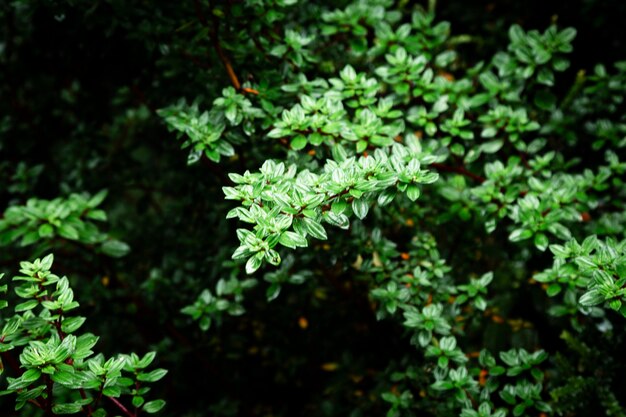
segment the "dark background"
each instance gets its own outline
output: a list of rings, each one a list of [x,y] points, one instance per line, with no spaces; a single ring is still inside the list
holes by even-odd
[[[111,218],[111,232],[129,242],[134,251],[122,260],[110,260],[61,247],[57,267],[80,282],[77,299],[84,300],[81,313],[88,317],[88,329],[103,336],[98,346],[106,353],[159,349],[159,366],[170,369],[169,376],[155,388],[169,402],[164,415],[177,416],[228,415],[250,416],[271,415],[301,416],[340,415],[358,405],[372,415],[382,415],[387,408],[376,396],[379,388],[376,376],[388,366],[389,358],[414,349],[401,337],[402,329],[362,312],[368,290],[355,285],[349,297],[326,283],[320,284],[326,298],[311,295],[314,288],[287,287],[276,301],[266,304],[261,287],[250,294],[246,317],[232,318],[204,333],[178,312],[196,298],[199,288],[211,287],[217,276],[217,260],[225,257],[224,247],[216,247],[215,242],[234,242],[233,225],[227,225],[222,215],[227,204],[213,199],[226,171],[238,171],[238,166],[186,166],[186,156],[152,111],[196,93],[200,69],[180,57],[163,58],[159,46],[172,36],[171,19],[194,20],[192,2],[148,1],[77,3],[33,1],[28,14],[7,1],[1,3],[0,37],[4,47],[0,60],[0,208],[29,197],[52,198],[69,191],[109,189],[111,202],[104,204]],[[596,62],[609,64],[624,57],[626,36],[626,1],[444,1],[438,3],[438,19],[451,21],[453,35],[469,34],[478,41],[460,47],[461,53],[479,61],[506,47],[508,27],[515,22],[527,29],[544,30],[550,23],[577,28],[572,65],[557,88],[567,89],[579,69],[591,71]],[[16,163],[44,167],[28,193],[8,192]],[[27,250],[11,248],[0,256],[1,270],[12,274]],[[360,374],[357,379],[349,372],[327,372],[321,366],[326,363],[337,363]],[[145,115],[124,117],[127,108],[147,108]],[[305,331],[298,326],[299,317],[313,318]],[[0,401],[0,409],[11,407]]]

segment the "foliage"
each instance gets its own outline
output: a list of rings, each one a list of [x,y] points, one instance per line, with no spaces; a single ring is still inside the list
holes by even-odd
[[[99,338],[90,333],[75,334],[85,322],[85,317],[71,315],[70,311],[79,307],[66,277],[59,277],[51,272],[53,256],[48,254],[45,258],[19,264],[21,275],[13,278],[14,282],[23,282],[15,287],[14,292],[24,301],[14,306],[15,315],[5,318],[0,336],[0,353],[19,351],[19,376],[6,378],[7,385],[0,395],[16,395],[15,410],[20,410],[28,403],[50,414],[74,414],[82,412],[86,416],[107,416],[103,403],[105,399],[111,401],[122,412],[129,416],[136,416],[141,411],[152,413],[159,411],[165,404],[164,400],[145,401],[145,396],[151,389],[143,383],[156,382],[168,372],[163,369],[158,369],[148,372],[144,371],[155,358],[155,352],[151,352],[140,358],[135,354],[106,358],[102,354],[94,355],[93,349]],[[132,396],[133,411],[131,413],[118,399],[123,395]],[[1,288],[6,291],[6,284]]]
[[[55,251],[58,265],[77,281],[51,274],[52,255],[21,264],[22,281],[0,306],[12,306],[15,316],[0,315],[5,326],[0,341],[7,376],[0,383],[8,400],[27,416],[81,413],[100,417],[111,411],[130,417],[146,412],[180,416],[285,415],[489,416],[624,415],[621,352],[626,338],[621,325],[626,313],[626,186],[624,179],[626,60],[602,65],[576,56],[578,31],[553,19],[540,30],[511,15],[472,17],[486,32],[455,35],[444,5],[376,0],[301,2],[294,0],[213,1],[179,3],[11,1],[0,11],[7,22],[0,57],[7,69],[0,93],[9,97],[0,120],[0,150],[11,156],[0,162],[3,214],[0,220],[0,263],[7,268]],[[71,60],[59,73],[20,69],[32,50],[40,51],[41,66]],[[157,353],[170,375],[154,387],[169,402],[148,399],[146,383],[162,379],[165,369],[146,371]],[[87,318],[100,337],[101,355],[91,351],[98,339],[90,333],[76,334]],[[137,352],[149,346],[150,354],[113,355],[121,347]],[[122,72],[102,68],[105,61],[128,64]],[[111,51],[95,52],[100,45],[115,45]],[[79,307],[73,291],[88,302]],[[49,144],[34,139],[49,133]],[[74,309],[84,316],[65,315]]]

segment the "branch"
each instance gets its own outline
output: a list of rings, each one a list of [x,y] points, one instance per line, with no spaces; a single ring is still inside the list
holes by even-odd
[[[86,394],[83,388],[80,388],[79,391],[82,399],[84,400],[88,399],[87,398]],[[87,409],[87,413],[88,417],[92,417],[92,410],[91,405],[88,404],[86,407]]]
[[[212,23],[212,27],[209,26],[209,22],[203,14],[199,0],[194,0],[195,12],[201,24],[205,27],[210,29],[211,33],[211,38],[213,46],[217,54],[226,70],[228,76],[233,86],[238,91],[257,95],[259,91],[247,88],[242,88],[241,84],[235,72],[230,60],[223,50],[219,41],[219,20],[217,16],[213,16]]]
[[[45,375],[44,374],[44,379],[46,387],[46,391],[47,399],[45,403],[45,410],[46,416],[53,416],[55,415],[52,410],[53,400],[53,383],[49,376]]]
[[[443,164],[437,163],[433,163],[429,165],[441,172],[452,172],[460,174],[472,179],[477,182],[482,183],[487,180],[483,177],[473,173],[469,171],[463,167],[454,167]]]
[[[113,402],[126,416],[131,417],[136,417],[136,415],[135,415],[128,410],[124,405],[115,398],[113,397],[108,397],[107,395],[106,399],[107,398]]]

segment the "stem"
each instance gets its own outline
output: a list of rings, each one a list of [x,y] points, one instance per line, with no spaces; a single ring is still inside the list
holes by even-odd
[[[43,410],[44,408],[39,402],[33,399],[29,399],[28,402],[39,408]]]
[[[105,397],[107,398],[115,404],[126,416],[131,417],[136,417],[136,415],[132,413],[120,402],[115,398],[113,397]]]
[[[85,392],[83,388],[80,388],[79,391],[82,399],[87,399],[86,393]],[[92,410],[91,405],[87,405],[87,413],[88,417],[91,417],[92,415]]]
[[[429,165],[440,171],[445,172],[454,172],[463,175],[472,179],[480,183],[487,181],[484,177],[473,173],[469,171],[465,168],[460,166],[461,167],[454,167],[443,164],[437,163],[433,163]]]
[[[561,109],[566,109],[571,103],[580,90],[583,86],[586,80],[586,74],[584,70],[579,70],[576,76],[574,83],[568,92],[568,93],[562,102],[560,106]]]
[[[53,395],[52,391],[53,385],[52,381],[49,376],[45,375],[44,378],[45,383],[46,387],[47,400],[46,403],[45,412],[47,416],[52,416],[56,415],[52,412],[53,397]]]
[[[220,60],[225,68],[232,85],[237,91],[245,93],[258,94],[256,90],[245,88],[242,89],[241,84],[235,72],[230,60],[223,50],[219,41],[219,20],[217,16],[213,16],[212,23],[212,27],[209,26],[209,23],[202,11],[199,0],[194,0],[195,11],[198,19],[203,26],[209,28],[211,31],[211,38],[213,46]]]
[[[428,3],[428,12],[434,14],[435,12],[437,1],[438,0],[429,0]]]
[[[22,374],[24,372],[20,369],[20,365],[16,359],[10,352],[11,351],[5,351],[7,352],[2,352],[0,355],[0,360],[1,358],[4,362],[5,360],[14,372],[15,371],[18,376]]]

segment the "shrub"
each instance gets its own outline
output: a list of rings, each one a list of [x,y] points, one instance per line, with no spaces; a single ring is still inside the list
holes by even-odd
[[[32,139],[0,142],[19,164],[6,159],[6,209],[0,223],[0,245],[10,249],[0,257],[12,269],[19,259],[35,259],[53,250],[89,308],[83,309],[102,337],[104,355],[90,351],[98,339],[92,334],[74,335],[86,318],[65,314],[77,307],[68,279],[51,274],[52,256],[21,264],[22,283],[8,301],[16,315],[3,317],[0,351],[13,365],[2,384],[18,409],[31,405],[33,413],[107,415],[100,398],[108,397],[107,411],[132,417],[161,410],[165,401],[148,399],[143,383],[161,380],[166,370],[144,371],[159,351],[160,365],[172,370],[158,394],[172,404],[162,412],[169,415],[417,415],[481,417],[608,414],[624,416],[620,353],[625,333],[619,329],[626,313],[626,187],[624,183],[626,60],[585,70],[570,66],[576,30],[553,23],[543,30],[524,29],[506,15],[508,42],[485,41],[478,35],[453,35],[450,23],[437,19],[434,0],[425,7],[387,0],[300,2],[293,0],[137,4],[13,2],[2,12],[12,24],[20,23],[20,36],[10,33],[1,59],[17,69],[28,48],[35,48],[47,62],[77,54],[67,42],[73,28],[86,36],[77,46],[87,54],[87,76],[71,66],[66,81],[35,70],[20,82],[2,85],[14,103],[0,127],[5,137],[26,138],[41,132],[48,118],[55,123],[54,140],[47,147]],[[115,60],[128,59],[128,73],[103,72],[102,86],[91,78],[101,59],[86,48],[106,44]],[[53,28],[64,46],[47,55],[41,28]],[[152,353],[110,356],[121,347],[144,351],[147,343]],[[26,120],[52,104],[52,114],[30,124]],[[33,91],[42,91],[44,97],[26,101]],[[108,96],[91,104],[94,91]],[[45,95],[50,84],[59,97]]]

